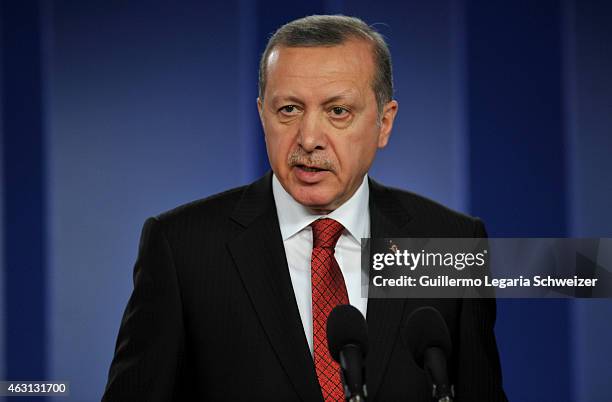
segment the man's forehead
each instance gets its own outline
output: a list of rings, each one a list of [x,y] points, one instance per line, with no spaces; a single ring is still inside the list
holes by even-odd
[[[268,98],[272,103],[290,101],[301,103],[314,102],[322,104],[337,101],[355,102],[359,98],[366,96],[367,91],[371,91],[371,76],[362,69],[357,71],[339,68],[323,68],[317,72],[313,69],[303,68],[305,69],[282,69],[282,71],[271,71],[269,77],[269,83],[266,90]]]
[[[357,43],[345,43],[337,46],[321,47],[280,47],[273,49],[269,56],[267,70],[268,89],[273,89],[274,94],[280,89],[284,93],[286,89],[291,89],[292,86],[306,86],[323,93],[327,96],[348,96],[351,92],[363,92],[362,87],[369,86],[373,77],[374,69],[371,53],[367,42],[361,41]]]

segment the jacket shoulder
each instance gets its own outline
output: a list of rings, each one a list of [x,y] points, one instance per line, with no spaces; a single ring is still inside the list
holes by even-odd
[[[163,226],[170,227],[177,225],[180,226],[188,222],[216,221],[229,217],[236,205],[240,200],[245,190],[249,186],[241,186],[235,188],[184,204],[167,211],[161,213],[154,218],[163,224]]]
[[[379,184],[374,184],[377,186],[398,204],[408,214],[410,218],[417,227],[421,227],[423,232],[429,232],[432,236],[446,236],[450,237],[459,236],[463,236],[486,237],[486,232],[483,223],[480,218],[471,216],[467,214],[452,209],[440,203],[422,195],[406,190],[383,186]]]

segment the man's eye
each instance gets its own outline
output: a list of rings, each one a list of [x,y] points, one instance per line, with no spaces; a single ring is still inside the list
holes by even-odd
[[[292,115],[296,114],[299,110],[298,110],[297,106],[293,105],[288,105],[280,108],[279,111],[283,113],[283,114]]]
[[[332,117],[342,117],[346,116],[349,113],[347,109],[346,108],[337,106],[338,107],[334,107],[331,109],[331,113]]]

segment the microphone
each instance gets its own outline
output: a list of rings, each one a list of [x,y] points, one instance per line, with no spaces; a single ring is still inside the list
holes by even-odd
[[[365,379],[365,360],[368,350],[368,337],[366,320],[358,309],[350,305],[338,305],[331,312],[327,320],[327,338],[329,351],[332,357],[340,366],[346,401],[352,402],[362,402],[366,400],[367,394]]]
[[[437,402],[452,402],[454,395],[454,388],[450,383],[448,375],[447,362],[451,355],[452,346],[449,331],[444,319],[438,310],[429,306],[419,308],[412,312],[407,321],[407,332],[405,338],[418,366],[427,372],[433,385],[432,394],[433,400]]]

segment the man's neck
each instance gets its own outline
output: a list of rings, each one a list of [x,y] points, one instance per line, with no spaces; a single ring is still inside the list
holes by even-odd
[[[366,175],[361,184],[350,198],[346,200],[343,204],[332,210],[324,208],[309,208],[297,202],[282,186],[275,176],[273,178],[273,192],[283,239],[286,239],[299,231],[316,219],[323,217],[329,217],[340,221],[356,239],[369,236],[369,211],[368,207],[369,193],[369,188]]]

